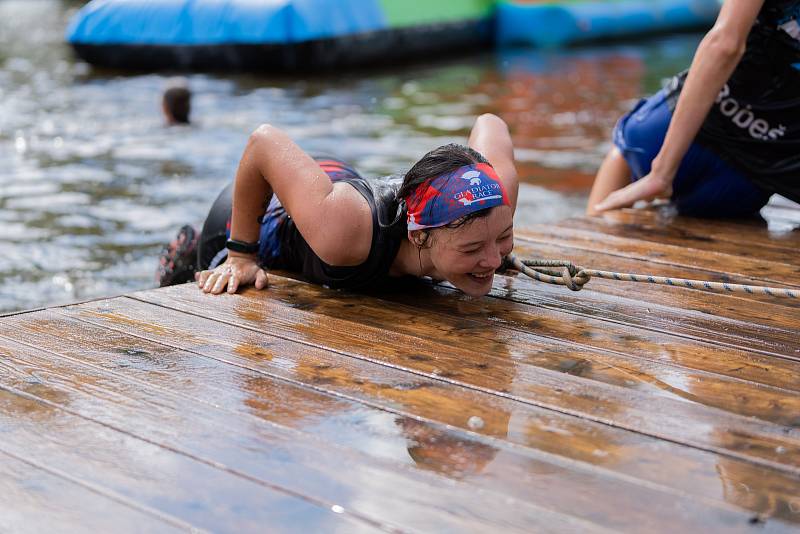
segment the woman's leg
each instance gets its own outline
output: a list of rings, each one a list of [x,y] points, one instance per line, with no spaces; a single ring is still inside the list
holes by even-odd
[[[621,153],[617,147],[613,147],[606,156],[597,173],[591,190],[587,204],[586,213],[589,216],[597,215],[594,209],[595,205],[605,198],[611,193],[631,183],[631,170]]]
[[[159,258],[159,262],[156,272],[156,281],[160,288],[183,283],[193,280],[196,264],[196,256],[195,252],[198,240],[195,229],[190,225],[184,225],[179,231],[176,237],[168,244],[163,247]]]
[[[751,217],[758,214],[759,210],[767,203],[771,195],[754,184],[740,171],[732,167],[709,149],[694,143],[689,148],[675,179],[672,199],[681,215],[710,218],[732,218]]]
[[[613,192],[624,187],[650,173],[652,160],[657,154],[662,144],[671,118],[671,114],[663,90],[655,94],[638,102],[636,106],[619,120],[615,126],[612,134],[613,146],[603,161],[595,179],[586,209],[586,215],[595,215],[594,206]]]

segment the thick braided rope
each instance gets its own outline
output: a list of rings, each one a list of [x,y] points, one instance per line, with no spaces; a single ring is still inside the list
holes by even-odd
[[[764,295],[777,298],[800,298],[800,291],[783,288],[744,285],[685,279],[587,269],[574,265],[570,262],[563,260],[533,259],[520,259],[512,254],[507,257],[507,262],[515,269],[538,281],[553,284],[563,285],[574,291],[579,291],[593,277],[623,281],[642,282],[701,290],[734,293],[743,293],[753,295]]]

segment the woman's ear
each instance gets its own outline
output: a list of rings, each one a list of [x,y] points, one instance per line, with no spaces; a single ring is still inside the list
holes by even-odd
[[[422,248],[428,241],[429,233],[423,230],[408,231],[408,237],[411,242],[418,248]]]

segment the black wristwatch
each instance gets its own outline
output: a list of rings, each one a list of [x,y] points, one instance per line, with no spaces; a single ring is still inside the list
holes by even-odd
[[[241,241],[233,239],[228,239],[226,243],[226,247],[229,251],[246,254],[250,254],[257,253],[259,249],[259,242],[249,242]]]

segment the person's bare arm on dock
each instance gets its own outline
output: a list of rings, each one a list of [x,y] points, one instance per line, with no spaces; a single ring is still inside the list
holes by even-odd
[[[630,206],[638,201],[671,195],[673,181],[681,162],[700,129],[715,99],[744,54],[747,37],[765,0],[726,0],[713,27],[702,40],[696,52],[661,149],[653,161],[651,172],[635,182],[624,187],[629,181],[629,169],[618,149],[614,147],[606,158],[598,173],[588,201],[587,214],[593,215],[607,210]]]
[[[512,208],[516,208],[519,187],[518,176],[515,164],[512,139],[507,126],[503,120],[493,114],[483,114],[477,118],[470,135],[468,145],[486,158],[495,170],[502,181],[510,200]]]
[[[251,135],[240,162],[235,179],[230,237],[235,240],[249,242],[259,241],[260,219],[274,192],[294,221],[303,237],[315,253],[327,264],[339,266],[358,265],[367,258],[372,240],[372,220],[368,202],[352,187],[344,183],[334,185],[320,166],[282,131],[270,125],[262,125]],[[256,254],[244,254],[231,251],[225,263],[211,271],[203,271],[195,276],[203,291],[217,294],[226,290],[233,294],[240,285],[253,284],[260,289],[267,286],[266,272],[258,266]]]

